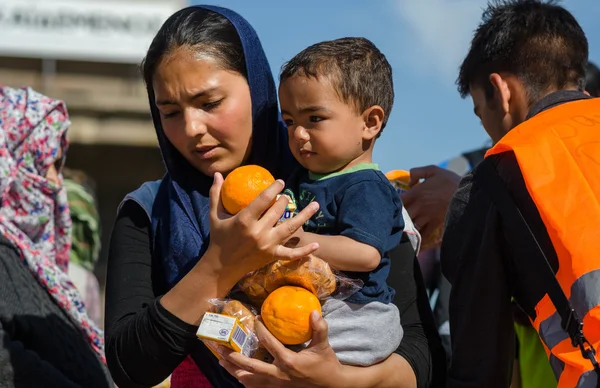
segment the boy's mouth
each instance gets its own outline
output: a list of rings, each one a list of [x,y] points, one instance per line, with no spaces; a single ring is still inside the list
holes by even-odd
[[[304,150],[300,150],[299,153],[302,158],[310,158],[312,156],[316,155],[316,153],[311,151]]]

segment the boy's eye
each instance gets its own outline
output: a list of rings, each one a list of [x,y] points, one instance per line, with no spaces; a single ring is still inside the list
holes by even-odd
[[[319,122],[323,120],[325,120],[321,117],[317,116],[311,116],[309,117],[310,121],[310,122],[317,123],[315,122]]]
[[[289,127],[290,126],[294,125],[294,123],[292,119],[284,119],[284,121],[285,125]]]

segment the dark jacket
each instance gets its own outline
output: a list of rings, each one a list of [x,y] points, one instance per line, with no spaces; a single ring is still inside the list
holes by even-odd
[[[536,261],[520,257],[518,261],[512,256],[504,225],[497,208],[482,185],[482,165],[492,162],[544,251],[553,247],[535,204],[529,195],[514,153],[506,152],[488,157],[462,181],[449,208],[441,251],[442,271],[452,285],[450,300],[450,325],[452,344],[452,360],[448,378],[448,387],[506,387],[510,385],[512,367],[515,355],[515,341],[512,305],[512,297],[529,317],[535,317],[535,306],[547,292],[547,285],[540,280],[539,272],[544,270]],[[532,107],[528,118],[562,103],[587,98],[583,93],[572,91],[562,91],[547,96]],[[549,258],[551,267],[556,271],[559,264]]]
[[[109,373],[86,340],[82,332],[75,326],[22,262],[18,252],[5,237],[0,236],[0,387],[27,388],[31,387],[58,388],[94,387],[105,388],[113,386]]]

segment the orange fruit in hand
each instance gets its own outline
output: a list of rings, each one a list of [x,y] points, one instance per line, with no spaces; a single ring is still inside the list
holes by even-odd
[[[221,200],[226,211],[233,215],[237,213],[247,206],[263,191],[275,181],[270,172],[264,168],[256,165],[247,165],[236,168],[228,174],[222,186],[221,193]]]
[[[311,339],[312,333],[312,329],[310,325],[310,315],[313,310],[317,310],[321,314],[321,305],[317,297],[312,293],[304,288],[292,286],[283,286],[270,293],[264,302],[261,309],[261,317],[268,330],[281,342],[286,345],[296,345],[301,344]]]
[[[398,180],[408,184],[410,180],[410,172],[405,170],[392,170],[388,172],[384,175],[390,180]]]
[[[410,172],[405,170],[392,170],[385,174],[385,175],[396,190],[400,194],[410,189],[409,183],[410,181]]]

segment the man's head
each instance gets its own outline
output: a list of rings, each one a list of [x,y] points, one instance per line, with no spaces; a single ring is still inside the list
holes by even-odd
[[[483,20],[475,33],[470,50],[461,66],[457,83],[459,92],[463,98],[470,94],[473,98],[475,111],[492,140],[496,142],[510,130],[524,121],[532,105],[551,92],[570,89],[583,91],[585,83],[585,71],[588,55],[588,44],[585,34],[573,16],[554,1],[528,0],[498,0],[490,3],[483,14]]]
[[[314,172],[325,173],[341,170],[357,162],[370,161],[360,159],[365,154],[369,154],[375,141],[385,126],[392,108],[394,96],[391,67],[385,57],[372,42],[363,38],[343,38],[335,40],[318,43],[305,49],[284,65],[281,72],[279,93],[282,115],[290,134],[290,147],[294,155],[302,165]]]
[[[586,69],[586,91],[593,97],[600,97],[600,69],[593,63],[589,62]]]

